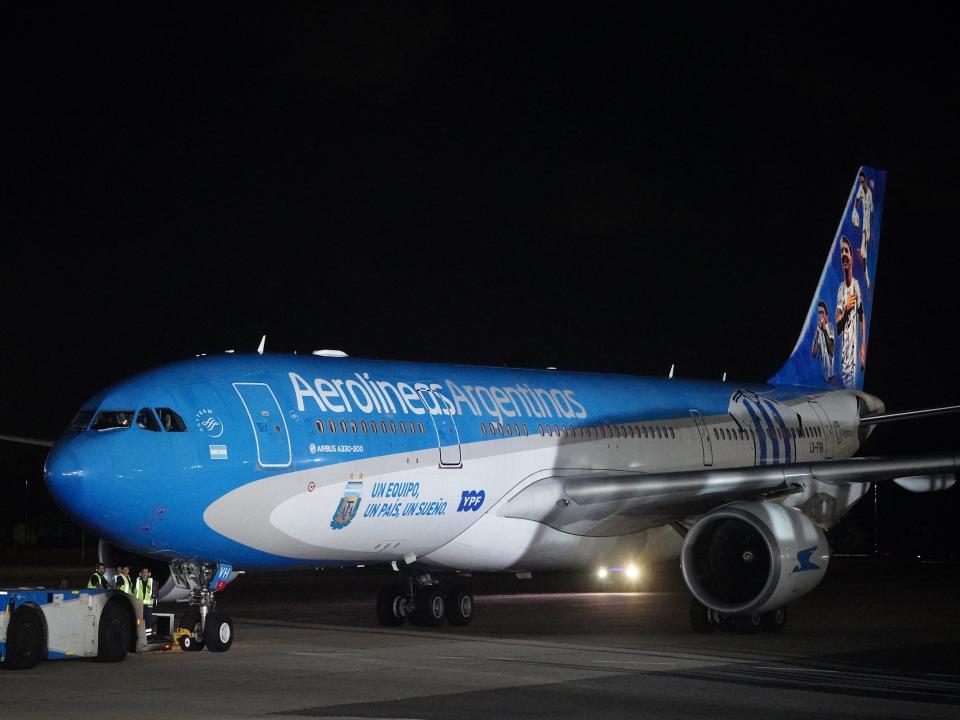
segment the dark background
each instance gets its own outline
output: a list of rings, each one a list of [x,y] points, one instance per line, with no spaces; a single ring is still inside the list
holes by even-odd
[[[638,3],[549,5],[324,3],[243,9],[219,6],[53,6],[7,13],[4,20],[2,208],[3,392],[0,432],[54,439],[86,397],[131,373],[203,352],[253,351],[263,333],[273,353],[340,347],[355,356],[663,375],[674,362],[679,376],[761,381],[775,372],[794,345],[858,165],[870,164],[889,171],[865,386],[896,410],[960,402],[954,359],[958,232],[956,24],[933,13],[899,11],[887,19],[877,5],[840,18],[831,4],[710,16],[692,6],[660,18]],[[43,449],[4,445],[0,543],[74,544],[78,535],[47,500],[42,484]],[[920,498],[888,486],[880,489],[881,551],[957,556],[957,491]],[[940,419],[879,429],[864,452],[957,451],[958,420]],[[864,503],[842,528],[852,550],[873,550],[873,508]]]

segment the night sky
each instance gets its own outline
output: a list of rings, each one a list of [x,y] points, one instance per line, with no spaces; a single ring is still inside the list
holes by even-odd
[[[272,353],[339,347],[354,356],[660,375],[675,362],[678,376],[762,380],[774,373],[794,346],[858,165],[867,164],[889,171],[865,386],[896,410],[960,402],[955,357],[960,194],[957,172],[960,103],[954,71],[958,27],[940,16],[870,20],[866,9],[840,19],[829,4],[767,15],[706,17],[692,11],[657,19],[641,3],[557,5],[315,3],[281,8],[155,7],[151,12],[99,5],[16,11],[3,22],[2,297],[6,316],[0,432],[53,439],[88,396],[134,372],[204,352],[254,351],[263,333]],[[957,451],[958,420],[940,420],[878,430],[866,452]],[[892,487],[887,497],[924,523],[946,527],[958,507],[957,494],[917,500]],[[11,483],[40,476],[42,450],[0,446]]]

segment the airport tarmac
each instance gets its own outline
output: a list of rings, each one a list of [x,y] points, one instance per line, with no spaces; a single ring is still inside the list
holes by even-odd
[[[527,581],[475,578],[477,616],[468,628],[380,628],[374,619],[374,596],[385,575],[335,572],[243,576],[221,596],[221,607],[235,618],[236,641],[228,654],[169,652],[131,656],[116,666],[84,661],[47,662],[30,671],[0,673],[0,718],[29,718],[81,712],[101,718],[157,717],[528,718],[804,718],[956,718],[960,712],[960,571],[959,565],[834,560],[822,586],[790,607],[787,627],[780,635],[694,634],[688,625],[688,597],[672,578],[656,592],[564,592],[563,578]],[[566,583],[584,591],[582,579]]]

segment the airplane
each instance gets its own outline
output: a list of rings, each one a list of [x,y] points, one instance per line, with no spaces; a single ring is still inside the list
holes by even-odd
[[[395,569],[399,581],[380,590],[376,615],[382,625],[467,625],[474,614],[473,596],[462,577],[473,572],[531,572],[678,559],[691,600],[690,624],[701,633],[728,623],[745,632],[781,630],[787,606],[819,585],[830,561],[826,534],[878,482],[893,481],[914,492],[948,489],[954,484],[958,458],[952,454],[878,458],[853,457],[877,424],[955,411],[957,406],[888,414],[882,401],[863,390],[886,176],[875,168],[860,167],[795,346],[780,370],[765,383],[737,383],[648,377],[356,359],[336,350],[300,355],[257,353],[197,357],[139,374],[108,388],[85,403],[45,459],[45,484],[60,507],[79,524],[101,538],[100,557],[108,565],[131,554],[169,565],[160,598],[191,603],[179,626],[193,631],[192,649],[227,650],[235,637],[231,618],[217,607],[216,594],[243,571],[381,564]]]

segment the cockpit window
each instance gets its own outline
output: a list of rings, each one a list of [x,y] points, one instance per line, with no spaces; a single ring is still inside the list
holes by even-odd
[[[154,432],[158,432],[162,429],[153,412],[150,408],[144,408],[139,411],[136,420],[137,426],[142,429]]]
[[[157,413],[160,417],[160,421],[164,429],[168,432],[186,432],[186,426],[181,416],[169,408],[156,408]]]
[[[113,429],[121,429],[130,427],[133,417],[133,411],[121,410],[107,410],[98,412],[91,425],[91,429],[97,431],[101,431]]]
[[[85,430],[93,417],[93,412],[89,410],[80,410],[72,420],[69,426],[69,429],[81,431]]]

